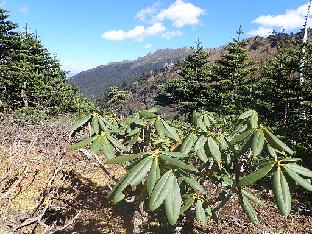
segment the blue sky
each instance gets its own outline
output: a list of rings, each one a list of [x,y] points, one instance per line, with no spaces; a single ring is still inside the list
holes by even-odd
[[[203,43],[205,47],[217,47],[229,42],[235,35],[237,29],[241,24],[247,37],[254,35],[267,35],[274,29],[279,30],[298,31],[304,21],[304,17],[307,12],[307,0],[271,0],[253,1],[241,0],[229,1],[221,0],[217,1],[207,0],[95,0],[84,1],[79,0],[0,0],[0,5],[10,11],[11,20],[18,23],[21,29],[27,22],[32,31],[37,30],[41,40],[51,53],[56,54],[64,68],[72,74],[107,63],[137,58],[161,48],[168,48],[189,47],[199,38]]]

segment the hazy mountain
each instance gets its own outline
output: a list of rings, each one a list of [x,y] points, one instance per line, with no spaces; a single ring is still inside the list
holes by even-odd
[[[84,95],[93,99],[94,100],[99,98],[103,96],[106,90],[110,86],[120,86],[125,82],[130,83],[136,80],[145,75],[163,68],[167,66],[172,66],[182,59],[190,50],[189,48],[179,48],[177,49],[160,49],[143,57],[139,57],[138,59],[131,61],[114,62],[106,65],[102,65],[92,69],[85,71],[81,72],[74,76],[69,79],[69,84],[76,84],[80,88]]]

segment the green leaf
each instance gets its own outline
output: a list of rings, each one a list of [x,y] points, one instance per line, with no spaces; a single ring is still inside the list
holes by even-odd
[[[253,135],[252,140],[252,151],[255,157],[259,155],[262,152],[264,144],[264,140],[265,140],[263,131],[260,128],[258,131],[257,129]]]
[[[73,144],[68,147],[69,150],[75,150],[80,149],[88,145],[95,140],[98,136],[93,136],[95,137],[92,137],[85,139]]]
[[[285,170],[291,178],[297,182],[298,184],[299,185],[306,189],[307,190],[312,192],[312,185],[306,180],[300,176],[294,171],[287,167],[284,167]]]
[[[108,135],[107,138],[114,146],[123,151],[128,151],[127,147],[125,146],[118,140],[112,136],[110,135]]]
[[[246,192],[248,191],[242,190],[242,194],[246,197],[254,202],[264,208],[267,208],[268,207],[264,202],[254,195],[250,193]]]
[[[120,201],[121,196],[123,200],[123,198],[122,191],[129,185],[133,186],[138,184],[139,183],[140,183],[147,173],[152,164],[152,160],[150,157],[146,157],[129,170],[127,174],[124,178],[120,184],[117,188],[114,195],[113,199],[115,203],[119,201]]]
[[[240,142],[248,138],[254,131],[254,129],[249,129],[251,130],[248,130],[234,137],[230,142],[232,144],[236,144],[234,143]]]
[[[165,200],[166,215],[167,215],[168,220],[171,225],[174,225],[177,221],[179,217],[180,213],[180,209],[182,204],[182,200],[180,190],[176,177],[173,176],[172,183],[170,187],[170,190]]]
[[[207,129],[205,124],[203,123],[202,118],[203,117],[201,117],[197,119],[197,127],[199,127],[202,131],[207,132]]]
[[[153,161],[151,157],[148,157],[142,160],[142,161],[146,160],[146,162],[144,162],[144,164],[140,169],[138,172],[132,179],[129,183],[132,187],[134,187],[141,183],[141,182],[146,175],[149,171],[152,165]]]
[[[91,127],[92,125],[93,130],[96,135],[99,134],[99,129],[100,131],[99,124],[99,123],[97,115],[93,115],[92,120]]]
[[[257,214],[253,208],[250,204],[245,196],[242,196],[242,199],[240,199],[241,205],[243,209],[247,216],[253,224],[259,224],[259,220],[258,219]]]
[[[107,160],[111,160],[111,159],[115,158],[115,154],[114,150],[112,146],[107,139],[106,137],[103,141],[102,148],[102,149]]]
[[[283,168],[284,167],[288,168],[297,173],[301,175],[306,177],[310,177],[311,179],[312,175],[312,171],[306,168],[299,165],[292,163],[288,163],[290,164],[283,164]]]
[[[206,127],[210,128],[211,124],[209,119],[207,115],[204,115],[203,118],[204,123]]]
[[[283,215],[288,216],[290,212],[291,208],[291,198],[288,184],[279,166],[278,169],[274,172],[273,177],[273,191],[276,202],[279,209],[282,213]]]
[[[99,125],[102,131],[107,132],[105,133],[109,132],[109,129],[101,118],[98,119]]]
[[[172,158],[166,155],[163,154],[159,157],[164,160],[170,164],[175,166],[181,169],[192,171],[197,171],[197,169],[191,164],[187,164],[182,161],[178,160],[179,159]]]
[[[195,147],[194,145],[194,150],[195,152],[200,148],[204,147],[205,144],[207,140],[207,139],[208,138],[203,135],[201,135],[196,142]]]
[[[181,207],[180,212],[180,214],[182,214],[191,207],[193,203],[195,200],[195,198],[193,194],[190,194],[184,203],[185,204]]]
[[[194,179],[190,177],[184,176],[183,177],[182,175],[181,180],[184,181],[194,189],[200,192],[204,192],[205,191],[203,186],[198,182]]]
[[[254,111],[250,118],[250,125],[252,129],[254,129],[258,127],[258,116],[257,112]]]
[[[206,152],[204,147],[199,148],[196,152],[196,156],[197,155],[199,159],[205,163],[208,161],[208,156],[207,158]]]
[[[275,136],[269,131],[268,130],[264,128],[264,134],[267,141],[269,142],[270,146],[280,151],[284,151],[290,154],[291,155],[295,154],[294,153],[288,146]]]
[[[165,120],[161,119],[162,122],[164,127],[166,130],[165,135],[172,139],[174,139],[176,141],[180,141],[180,138],[176,131],[176,129],[170,126]]]
[[[217,162],[221,163],[221,152],[220,152],[218,143],[211,137],[209,137],[208,140],[208,145],[210,152],[212,156]]]
[[[185,158],[189,156],[188,154],[180,152],[163,151],[162,151],[162,154],[168,155],[168,156],[176,158]]]
[[[286,157],[288,158],[284,158],[279,161],[281,162],[294,162],[301,161],[301,158],[292,158]]]
[[[254,110],[249,110],[245,112],[240,115],[238,119],[241,120],[245,119],[252,115],[254,112]]]
[[[93,142],[90,148],[90,151],[91,155],[94,155],[98,153],[98,152],[102,147],[105,137],[102,136],[102,135],[98,135],[100,136],[97,136],[95,140]]]
[[[162,176],[156,184],[152,192],[151,197],[149,201],[149,209],[152,211],[156,210],[163,202],[166,198],[171,188],[173,178],[174,180],[174,176],[171,169]]]
[[[276,162],[270,162],[261,168],[253,172],[248,175],[243,177],[239,182],[239,185],[242,187],[252,184],[262,178],[270,172],[273,167],[275,163]]]
[[[192,133],[186,137],[183,142],[181,148],[181,153],[188,154],[191,150],[191,149],[193,146],[195,142],[195,137],[196,137],[194,133]]]
[[[155,121],[155,127],[158,134],[161,138],[165,138],[165,134],[166,130],[161,120],[159,119],[161,118],[157,118]]]
[[[79,129],[82,127],[91,119],[92,115],[89,115],[85,116],[79,120],[77,122],[72,128],[70,132],[70,136],[74,133]]]
[[[199,199],[198,199],[196,203],[196,209],[195,214],[196,212],[196,218],[199,223],[205,226],[207,225],[207,217],[205,211],[205,209],[203,207],[203,201]]]
[[[100,118],[105,124],[105,126],[109,127],[111,129],[115,129],[115,128],[112,123],[103,116],[99,116],[99,120]]]
[[[144,155],[144,153],[137,153],[139,154],[135,154],[123,155],[106,161],[107,164],[119,164],[130,161],[134,159],[138,158]]]
[[[151,168],[148,174],[147,181],[147,190],[149,194],[151,194],[157,181],[159,180],[160,176],[160,169],[158,163],[158,157],[154,158]]]

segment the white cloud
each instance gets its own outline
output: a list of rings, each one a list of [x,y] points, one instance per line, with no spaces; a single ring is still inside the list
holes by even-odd
[[[296,9],[289,9],[284,12],[284,14],[276,15],[264,15],[260,16],[251,22],[254,23],[259,24],[259,28],[251,31],[248,33],[254,36],[257,31],[264,34],[270,29],[271,31],[274,29],[280,30],[284,29],[288,31],[291,30],[297,29],[302,27],[305,21],[305,17],[307,13],[308,7],[308,3],[305,4],[300,6]],[[311,26],[311,18],[308,25]]]
[[[106,32],[102,35],[103,38],[109,40],[115,41],[119,41],[129,39],[133,39],[137,40],[142,41],[144,37],[153,36],[157,35],[165,31],[166,30],[165,26],[161,23],[154,23],[154,24],[146,28],[143,26],[137,26],[134,28],[128,31],[118,30],[114,30]]]
[[[204,10],[190,3],[185,2],[182,0],[177,0],[166,9],[161,10],[155,17],[156,20],[161,21],[168,20],[172,21],[174,26],[177,27],[182,27],[186,25],[194,25],[192,26],[199,24],[199,17],[204,14]]]
[[[250,30],[252,31],[248,32],[249,35],[256,36],[258,35],[259,36],[265,37],[271,34],[272,34],[273,30],[272,28],[260,27],[258,29]]]
[[[153,47],[153,45],[149,43],[147,44],[145,44],[144,47],[145,49],[149,49]]]
[[[167,31],[161,34],[163,35],[160,36],[164,37],[164,38],[169,40],[182,35],[182,33],[178,30],[174,31]]]
[[[153,16],[158,10],[161,5],[159,2],[155,2],[154,4],[145,8],[140,10],[137,14],[135,18],[140,20],[143,21],[146,19],[146,16]]]
[[[24,6],[20,8],[19,9],[18,11],[24,15],[27,15],[30,11],[30,9],[26,6]]]

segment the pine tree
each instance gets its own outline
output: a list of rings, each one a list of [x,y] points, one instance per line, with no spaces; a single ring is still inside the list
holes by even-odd
[[[199,41],[196,43],[196,47],[191,47],[192,53],[186,57],[186,59],[181,62],[178,67],[178,73],[180,77],[169,81],[165,87],[165,94],[168,98],[170,102],[178,104],[178,106],[182,108],[184,112],[190,112],[195,109],[201,108],[208,105],[211,92],[210,88],[208,84],[211,75],[209,61],[209,53],[205,51],[203,47]]]
[[[8,48],[6,57],[2,61],[0,82],[6,86],[7,91],[6,96],[6,100],[11,107],[15,108],[32,106],[41,109],[48,113],[71,112],[87,110],[94,107],[91,103],[81,98],[79,91],[76,87],[69,86],[66,79],[66,73],[61,70],[61,66],[58,60],[50,54],[40,41],[37,36],[29,32],[27,24],[23,33],[13,34],[13,46],[2,46]],[[5,37],[9,35],[8,31],[3,30],[1,36]],[[3,14],[3,25],[7,25],[4,20],[9,16]],[[13,23],[11,27],[3,26],[5,28],[14,29]]]
[[[215,101],[216,105],[215,110],[223,114],[236,114],[242,111],[243,109],[248,108],[249,96],[249,84],[248,79],[250,75],[253,70],[252,65],[248,58],[246,47],[248,43],[247,41],[240,38],[243,33],[241,26],[237,32],[238,37],[231,42],[225,49],[224,53],[219,60],[217,60],[213,70],[213,79],[216,84],[214,86],[216,93],[216,99]]]

